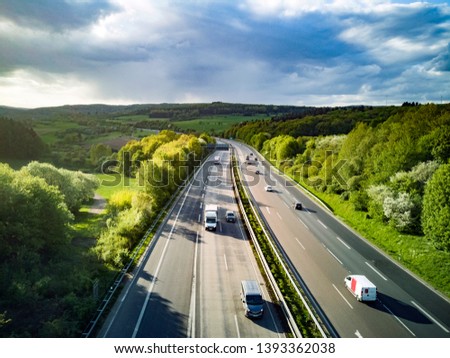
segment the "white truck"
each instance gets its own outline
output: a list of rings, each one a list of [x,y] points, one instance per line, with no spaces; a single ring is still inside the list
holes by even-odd
[[[345,285],[350,292],[355,296],[358,301],[375,301],[377,297],[377,290],[376,286],[363,275],[350,275],[344,278]]]
[[[220,163],[220,156],[215,156],[214,159],[214,163],[215,165],[219,165]]]
[[[204,217],[205,229],[208,230],[215,231],[217,227],[218,219],[218,206],[213,204],[207,204],[206,206],[205,204]]]

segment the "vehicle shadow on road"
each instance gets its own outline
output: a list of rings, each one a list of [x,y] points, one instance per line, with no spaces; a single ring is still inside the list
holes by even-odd
[[[258,318],[247,318],[257,325],[263,327],[268,330],[276,333],[285,334],[289,332],[288,324],[285,319],[285,317],[282,313],[280,305],[269,301],[264,300],[264,313],[262,317]]]
[[[432,321],[427,318],[422,312],[415,307],[409,304],[399,300],[391,296],[385,294],[381,292],[377,292],[377,301],[373,303],[369,303],[368,306],[379,310],[403,319],[413,322],[423,324],[432,324]]]
[[[186,338],[186,331],[187,316],[178,312],[173,310],[171,301],[161,296],[157,293],[153,292],[150,298],[144,317],[141,324],[137,338]]]

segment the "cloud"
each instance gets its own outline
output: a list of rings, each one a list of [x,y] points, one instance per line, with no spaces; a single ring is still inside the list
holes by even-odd
[[[117,8],[107,0],[98,0],[94,1],[84,0],[68,0],[64,1],[60,0],[21,0],[19,1],[4,1],[0,2],[0,18],[8,19],[23,27],[46,28],[52,31],[61,31],[84,27],[98,20],[99,18],[117,10]]]
[[[339,38],[343,41],[364,48],[368,54],[381,63],[390,64],[399,63],[405,63],[427,59],[442,51],[448,45],[450,30],[450,13],[441,8],[428,5],[417,6],[419,4],[411,6],[399,5],[392,5],[369,15],[351,18],[344,21],[347,28],[340,33]]]
[[[0,97],[5,105],[84,103],[101,102],[105,103],[182,102],[193,100],[289,104],[306,104],[323,105],[340,102],[347,104],[384,103],[387,96],[392,102],[415,101],[419,98],[439,99],[445,89],[450,87],[449,71],[450,7],[444,4],[330,0],[314,1],[279,0],[230,2],[225,0],[168,1],[116,0],[30,1],[0,2]]]
[[[248,11],[256,16],[263,17],[270,17],[291,18],[301,16],[312,12],[327,13],[361,13],[371,11],[378,6],[386,3],[386,1],[380,0],[355,0],[351,1],[345,0],[304,0],[300,1],[296,0],[268,0],[264,1],[254,0],[245,0],[241,6],[242,9]]]
[[[33,70],[16,70],[0,77],[0,97],[3,103],[9,106],[33,108],[34,107],[52,106],[66,104],[97,103],[95,94],[90,83],[85,80],[81,80],[76,76],[68,74],[62,74],[54,75],[47,72],[40,72]]]

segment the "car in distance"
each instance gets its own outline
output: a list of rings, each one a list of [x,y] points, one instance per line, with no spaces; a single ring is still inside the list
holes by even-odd
[[[259,172],[261,171],[257,170],[254,172],[259,175],[261,173]]]
[[[236,218],[234,212],[230,210],[226,211],[226,221],[229,222],[233,222],[233,224],[236,220]]]
[[[266,186],[265,187],[265,191],[270,192],[274,191],[273,190],[272,186],[268,185]]]
[[[303,208],[303,206],[301,202],[297,201],[295,203],[294,201],[293,207],[294,205],[294,209],[298,210],[302,210]]]

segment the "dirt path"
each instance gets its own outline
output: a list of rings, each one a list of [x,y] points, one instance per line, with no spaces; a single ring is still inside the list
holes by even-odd
[[[106,204],[106,199],[98,194],[96,192],[95,195],[93,199],[93,203],[89,210],[90,213],[97,214],[101,214],[105,210]]]

